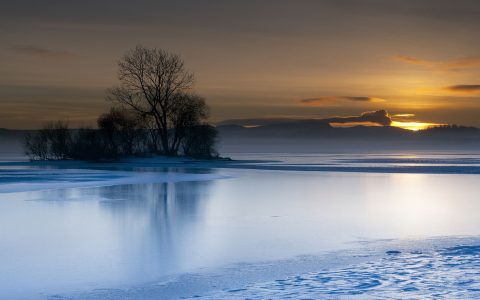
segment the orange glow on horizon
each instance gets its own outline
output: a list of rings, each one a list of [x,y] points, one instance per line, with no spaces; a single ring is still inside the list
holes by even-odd
[[[392,121],[391,126],[406,129],[408,130],[417,131],[425,129],[436,126],[445,125],[445,124],[434,123],[422,122],[416,122],[414,121],[410,122]]]

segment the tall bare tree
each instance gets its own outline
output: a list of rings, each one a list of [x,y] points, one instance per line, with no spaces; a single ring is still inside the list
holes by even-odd
[[[142,46],[137,46],[136,48],[126,53],[118,63],[119,70],[118,77],[120,84],[116,87],[109,90],[108,99],[130,108],[143,116],[149,116],[153,118],[155,122],[164,154],[171,155],[175,155],[178,149],[178,143],[175,138],[169,138],[170,135],[175,134],[171,117],[178,108],[176,102],[180,99],[184,99],[178,95],[185,95],[193,87],[194,79],[193,73],[186,70],[184,63],[180,56],[157,48],[149,49]]]

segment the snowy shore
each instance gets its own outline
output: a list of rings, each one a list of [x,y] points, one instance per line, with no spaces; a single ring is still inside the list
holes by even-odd
[[[165,278],[157,282],[134,287],[98,290],[85,293],[75,293],[64,295],[55,295],[55,299],[236,299],[396,299],[478,299],[480,295],[480,278],[478,271],[480,264],[480,237],[446,238],[438,237],[420,240],[389,240],[365,241],[361,247],[354,250],[337,251],[318,256],[303,256],[281,261],[269,261],[253,264],[240,264],[212,273],[185,274],[177,277]]]

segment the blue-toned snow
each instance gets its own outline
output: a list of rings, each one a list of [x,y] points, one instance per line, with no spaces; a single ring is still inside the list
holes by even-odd
[[[168,168],[158,160],[136,160],[120,164],[61,164],[0,163],[0,299],[191,299],[428,299],[474,299],[480,297],[480,175],[480,156],[472,154],[445,154],[405,156],[391,155],[241,155],[251,161],[246,164],[230,163],[226,164],[169,162]],[[335,172],[317,169],[325,166],[334,168]],[[254,161],[262,158],[270,162]]]
[[[236,289],[227,289],[213,292],[204,296],[196,295],[194,299],[353,299],[476,299],[480,299],[480,248],[479,244],[448,247],[442,249],[412,250],[403,253],[397,250],[386,251],[387,255],[378,259],[352,264],[346,267],[325,269],[318,271],[300,274],[270,281],[253,283]]]

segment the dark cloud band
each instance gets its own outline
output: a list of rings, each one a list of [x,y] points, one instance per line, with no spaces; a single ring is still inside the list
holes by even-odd
[[[363,123],[371,125],[371,124],[383,126],[387,126],[391,125],[392,121],[390,116],[387,111],[383,110],[379,110],[377,111],[373,111],[365,112],[357,116],[335,117],[317,119],[313,119],[313,120],[318,122],[342,124],[353,123]],[[257,119],[241,119],[225,120],[217,125],[236,125],[247,126],[252,125],[263,126],[278,123],[294,122],[311,121],[312,119],[303,119],[281,118],[261,118]]]
[[[332,103],[340,101],[364,102],[385,102],[386,100],[380,98],[364,96],[324,96],[322,97],[318,97],[306,98],[300,99],[300,102],[307,105],[320,105],[326,103]]]
[[[480,92],[480,85],[454,85],[444,88],[447,90],[455,92],[468,92],[466,93]]]
[[[59,50],[55,50],[41,47],[30,45],[21,45],[17,46],[14,46],[10,48],[11,51],[16,53],[19,54],[32,56],[36,57],[57,58],[65,58],[74,57],[75,55],[74,53],[67,51]]]

